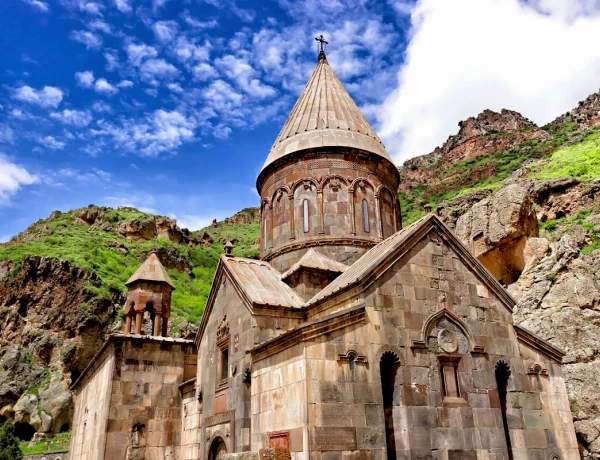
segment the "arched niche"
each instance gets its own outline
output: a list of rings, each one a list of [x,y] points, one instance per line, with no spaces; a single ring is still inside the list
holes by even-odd
[[[274,247],[289,241],[292,230],[292,214],[291,216],[292,204],[290,201],[291,193],[288,187],[282,186],[277,189],[274,193],[271,200],[271,246]]]
[[[353,192],[355,231],[356,235],[371,238],[377,238],[380,236],[378,218],[379,211],[377,206],[377,202],[375,194],[375,189],[372,183],[367,178],[358,178],[353,182],[352,187]]]
[[[513,455],[507,414],[508,392],[509,380],[511,376],[511,368],[507,361],[499,360],[495,366],[495,375],[497,386],[501,412],[502,412],[502,418],[507,451],[509,460],[511,460],[515,457]]]
[[[442,309],[429,317],[422,326],[421,335],[421,343],[432,352],[438,354],[466,354],[482,348],[477,346],[473,337],[465,323],[453,313],[446,309]]]
[[[383,405],[383,413],[385,429],[386,451],[386,458],[389,460],[396,460],[396,430],[402,427],[395,427],[395,421],[399,419],[398,415],[399,407],[401,403],[399,396],[401,393],[401,363],[399,355],[390,349],[384,351],[380,354],[379,365],[380,380],[381,384]]]
[[[296,182],[293,190],[295,238],[300,238],[313,236],[317,236],[319,232],[319,208],[317,200],[318,182],[311,178],[306,178]]]
[[[351,213],[351,207],[348,182],[344,177],[335,175],[326,177],[323,182],[322,206],[323,218],[323,231],[325,235],[347,235],[350,233]]]
[[[381,221],[381,226],[382,238],[386,239],[392,235],[398,230],[397,225],[398,218],[396,209],[395,198],[391,191],[385,186],[381,186],[378,191],[379,197]]]

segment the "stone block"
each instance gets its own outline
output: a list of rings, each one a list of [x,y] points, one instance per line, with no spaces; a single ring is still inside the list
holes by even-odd
[[[259,460],[260,457],[258,452],[242,452],[240,453],[224,454],[222,458],[222,460]]]
[[[356,450],[357,441],[356,436],[356,427],[311,427],[311,434],[310,438],[311,442],[311,449],[319,451]]]
[[[384,449],[386,446],[385,431],[385,427],[363,427],[361,428],[357,428],[357,447],[359,450],[363,450]]]

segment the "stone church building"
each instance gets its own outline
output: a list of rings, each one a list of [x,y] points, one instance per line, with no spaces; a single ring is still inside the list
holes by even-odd
[[[260,261],[235,257],[230,243],[221,257],[195,341],[167,337],[173,283],[155,255],[151,255],[128,282],[125,332],[111,336],[75,384],[76,406],[70,459],[145,459],[210,460],[227,458],[258,458],[256,452],[273,446],[289,450],[292,460],[457,460],[576,460],[579,456],[567,393],[561,370],[562,351],[513,323],[515,301],[433,212],[404,228],[397,193],[399,174],[382,143],[341,83],[321,51],[316,68],[278,136],[256,181],[261,203]],[[154,324],[153,335],[140,335],[143,312],[150,312]]]

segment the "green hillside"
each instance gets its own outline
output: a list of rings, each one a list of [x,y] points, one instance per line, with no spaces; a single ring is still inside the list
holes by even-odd
[[[124,283],[138,267],[155,244],[159,248],[169,248],[191,267],[191,273],[170,268],[168,271],[176,287],[173,297],[172,318],[175,324],[186,320],[197,324],[203,311],[219,256],[223,250],[223,240],[235,240],[234,255],[254,258],[258,257],[258,248],[255,244],[259,234],[259,224],[256,220],[257,212],[253,208],[248,211],[252,215],[243,220],[255,220],[249,223],[219,223],[190,235],[208,233],[212,239],[197,247],[176,243],[164,238],[157,238],[156,243],[151,239],[141,239],[137,241],[130,241],[114,230],[118,225],[136,220],[147,221],[155,217],[130,208],[119,209],[98,208],[102,212],[106,230],[94,225],[90,226],[77,219],[82,210],[75,210],[65,213],[54,213],[51,217],[37,222],[10,242],[0,246],[0,261],[13,260],[16,264],[12,272],[18,272],[23,257],[30,255],[68,260],[79,267],[97,274],[99,278],[97,282],[87,284],[86,289],[96,297],[105,297],[115,300],[126,292]]]
[[[543,139],[533,139],[520,143],[512,143],[511,148],[444,165],[441,159],[420,169],[431,170],[430,180],[423,184],[403,190],[399,195],[402,208],[403,224],[408,225],[424,215],[424,205],[428,203],[435,209],[441,203],[478,190],[497,190],[510,175],[532,160],[538,160],[531,164],[528,177],[546,179],[570,176],[586,181],[600,177],[600,126],[589,130],[580,130],[575,122],[548,125],[540,128],[549,135]],[[489,133],[477,139],[483,143],[487,140],[500,136],[514,136],[514,133]],[[410,166],[401,171],[401,175],[411,175]]]

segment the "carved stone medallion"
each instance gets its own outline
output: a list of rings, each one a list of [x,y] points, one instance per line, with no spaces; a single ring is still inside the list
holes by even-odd
[[[457,351],[458,347],[458,342],[456,337],[454,333],[447,329],[441,329],[438,334],[438,342],[439,346],[444,352],[448,353],[452,353]]]

